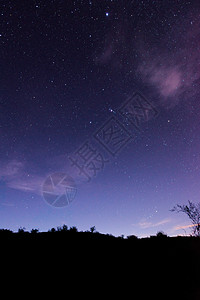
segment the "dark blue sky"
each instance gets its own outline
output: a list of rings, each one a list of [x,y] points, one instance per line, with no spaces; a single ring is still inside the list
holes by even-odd
[[[200,157],[200,122],[199,94],[200,66],[200,9],[198,1],[65,1],[52,1],[2,1],[0,16],[1,27],[0,38],[1,63],[0,112],[0,227],[16,230],[21,226],[28,229],[39,228],[41,231],[64,224],[77,226],[79,230],[86,230],[95,225],[98,231],[106,233],[147,236],[161,230],[171,235],[190,233],[189,222],[186,216],[168,211],[177,203],[183,204],[189,200],[199,203]],[[76,195],[69,196],[65,186],[72,186],[76,188]],[[65,182],[59,182],[58,178],[65,178]],[[44,194],[44,184],[48,195]],[[64,194],[64,198],[55,198]]]

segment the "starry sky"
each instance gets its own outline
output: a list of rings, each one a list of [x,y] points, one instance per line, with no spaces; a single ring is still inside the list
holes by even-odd
[[[69,226],[77,226],[79,230],[86,230],[95,225],[98,231],[104,233],[144,236],[152,235],[161,230],[171,236],[190,233],[189,221],[186,216],[168,211],[177,203],[184,204],[189,200],[198,203],[200,194],[200,107],[199,103],[200,89],[200,1],[164,1],[81,0],[13,1],[1,1],[0,18],[0,49],[1,65],[0,88],[0,228],[8,228],[15,231],[21,226],[27,229],[38,228],[42,231],[65,224]],[[66,174],[76,188],[76,193],[68,204],[60,202],[48,202],[44,195],[44,189],[51,188],[48,181],[56,175]],[[57,188],[54,181],[52,195],[67,192],[65,187]],[[142,104],[146,109],[138,108]]]

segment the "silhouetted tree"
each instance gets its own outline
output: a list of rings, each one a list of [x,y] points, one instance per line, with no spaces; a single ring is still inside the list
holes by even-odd
[[[166,238],[167,237],[167,233],[166,235],[163,231],[158,231],[156,235],[158,238]]]
[[[39,229],[32,229],[31,232],[33,234],[35,234],[39,232]]]
[[[138,238],[138,237],[134,235],[131,235],[127,236],[127,239],[130,240],[137,240]]]
[[[90,229],[90,232],[93,233],[96,231],[96,227],[94,226],[93,225]]]
[[[7,236],[12,234],[13,232],[11,230],[7,229],[0,229],[0,235],[4,235],[5,236],[6,235]]]
[[[121,235],[116,238],[120,239],[124,239],[124,234]]]
[[[51,229],[47,231],[53,233],[56,232],[56,229],[54,228],[51,228]]]
[[[192,229],[193,227],[192,232],[194,236],[200,236],[200,203],[196,204],[195,204],[190,201],[188,201],[188,205],[180,205],[178,204],[171,209],[170,211],[175,212],[182,212],[186,214],[189,218],[193,224]]]
[[[64,224],[62,227],[62,231],[67,231],[68,230],[68,226]]]
[[[73,226],[71,227],[70,227],[69,231],[72,232],[78,232],[78,231],[77,227]]]
[[[27,229],[25,227],[21,227],[18,229],[18,233],[23,234],[21,233],[25,233],[25,229]]]

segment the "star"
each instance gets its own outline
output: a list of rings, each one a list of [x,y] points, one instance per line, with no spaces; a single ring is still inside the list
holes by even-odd
[[[112,113],[116,114],[116,112],[111,108],[109,108],[109,111]]]
[[[109,14],[107,11],[105,14],[108,18]]]
[[[167,142],[163,139],[163,146],[167,146]]]

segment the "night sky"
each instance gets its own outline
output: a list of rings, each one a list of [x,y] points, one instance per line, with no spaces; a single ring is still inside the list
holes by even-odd
[[[0,49],[1,65],[0,88],[0,228],[6,228],[17,231],[20,226],[27,229],[38,228],[41,232],[65,224],[69,226],[77,226],[79,230],[86,230],[95,225],[98,231],[104,233],[144,236],[152,235],[161,230],[171,236],[190,233],[189,222],[186,215],[173,213],[169,211],[176,203],[185,204],[188,200],[197,203],[200,197],[200,106],[199,102],[200,90],[200,1],[168,0],[149,1],[57,0],[53,1],[21,0],[19,1],[1,1],[0,16]]]

